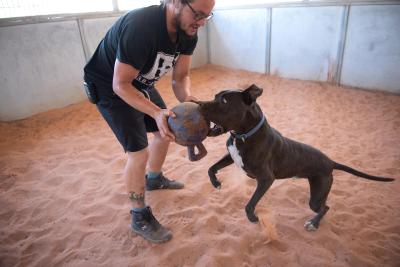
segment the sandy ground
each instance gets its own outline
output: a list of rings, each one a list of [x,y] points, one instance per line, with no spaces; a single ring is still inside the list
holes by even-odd
[[[259,202],[256,211],[261,220],[258,224],[250,223],[245,216],[244,207],[255,189],[255,182],[233,165],[218,173],[223,187],[219,190],[213,188],[207,174],[208,168],[226,153],[225,142],[227,135],[205,140],[209,155],[197,163],[188,161],[185,147],[172,143],[163,169],[167,176],[185,182],[186,188],[179,191],[153,191],[147,194],[147,200],[159,220],[173,231],[175,237],[169,242],[161,245],[151,244],[129,231],[129,202],[125,193],[124,181],[121,176],[126,159],[122,149],[94,106],[85,102],[40,114],[21,121],[0,124],[0,266],[222,266],[400,266],[400,96],[352,89],[321,83],[284,79],[208,65],[192,72],[192,92],[201,100],[211,99],[215,93],[223,89],[242,88],[253,83],[265,89],[258,101],[270,124],[285,136],[317,147],[335,160],[372,174],[397,178],[392,184],[369,181],[338,171],[334,171],[334,183],[327,203],[331,208],[317,232],[306,232],[303,227],[304,222],[315,214],[308,207],[309,191],[308,182],[303,179],[288,179],[274,185]],[[170,108],[178,103],[170,87],[170,76],[158,82],[158,87]]]

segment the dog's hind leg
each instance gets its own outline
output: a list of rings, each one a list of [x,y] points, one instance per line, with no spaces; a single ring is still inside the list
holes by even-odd
[[[307,231],[314,231],[318,229],[320,221],[325,215],[329,209],[326,203],[327,198],[330,191],[333,180],[332,174],[328,174],[330,175],[324,176],[309,177],[310,191],[310,199],[309,203],[310,207],[313,211],[317,213],[317,215],[311,219],[306,222],[304,226]]]
[[[214,187],[219,189],[221,188],[221,184],[219,180],[217,179],[216,174],[218,171],[219,170],[233,163],[233,160],[229,153],[228,153],[221,159],[216,163],[209,168],[208,173],[210,180]]]
[[[254,214],[255,207],[261,198],[269,188],[272,184],[274,180],[272,177],[269,177],[265,179],[257,179],[257,187],[253,195],[248,203],[245,208],[246,214],[250,222],[256,222],[258,221],[258,217]]]

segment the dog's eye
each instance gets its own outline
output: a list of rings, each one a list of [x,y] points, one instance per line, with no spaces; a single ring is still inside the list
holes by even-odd
[[[221,98],[222,103],[226,104],[227,102],[228,101],[224,98]]]

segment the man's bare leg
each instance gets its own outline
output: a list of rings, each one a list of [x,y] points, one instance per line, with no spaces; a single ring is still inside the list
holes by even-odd
[[[162,165],[164,164],[168,150],[170,142],[162,138],[159,132],[155,132],[153,133],[154,137],[149,145],[149,157],[147,166],[148,170],[148,172],[161,172],[162,170]]]
[[[146,190],[167,189],[180,189],[185,186],[181,183],[176,181],[170,180],[162,175],[162,167],[164,163],[168,150],[169,145],[169,141],[162,138],[159,132],[154,132],[154,137],[149,146],[149,158],[147,166],[148,172],[146,176]]]
[[[126,186],[129,198],[131,200],[132,208],[131,212],[132,216],[132,220],[131,227],[133,231],[151,242],[160,243],[168,241],[172,238],[172,233],[166,228],[161,225],[153,215],[151,209],[145,204],[145,171],[149,153],[147,148],[137,152],[128,152],[128,158],[123,175],[126,182]]]
[[[125,180],[127,192],[130,199],[133,208],[145,208],[145,174],[146,166],[148,158],[148,149],[146,148],[137,152],[127,152],[128,157],[123,176]]]

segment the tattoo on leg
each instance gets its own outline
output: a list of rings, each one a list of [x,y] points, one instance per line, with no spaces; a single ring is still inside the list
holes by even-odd
[[[144,206],[145,204],[145,198],[144,193],[140,193],[130,192],[129,195],[129,199],[134,202],[135,202],[141,206]]]

